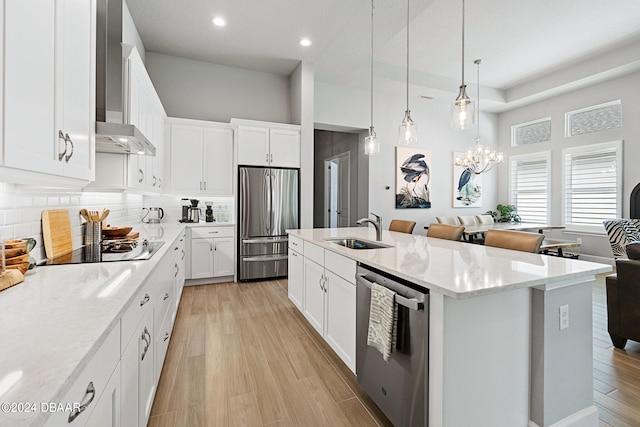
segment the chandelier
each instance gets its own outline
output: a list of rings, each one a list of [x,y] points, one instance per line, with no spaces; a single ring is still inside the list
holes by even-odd
[[[466,151],[464,157],[456,156],[454,163],[457,166],[462,166],[471,173],[478,174],[491,170],[495,165],[503,162],[503,153],[483,146],[480,137],[480,122],[479,118],[480,112],[480,94],[479,71],[481,60],[478,59],[473,62],[477,65],[477,106],[476,110],[477,114],[477,133],[475,141],[475,147]]]

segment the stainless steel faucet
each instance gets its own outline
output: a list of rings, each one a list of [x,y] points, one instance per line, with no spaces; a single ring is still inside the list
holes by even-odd
[[[372,224],[375,228],[376,232],[376,240],[381,242],[382,238],[382,217],[373,213],[370,214],[376,218],[375,221],[374,221],[368,218],[362,218],[356,221],[357,224],[360,225],[367,223],[368,223]]]

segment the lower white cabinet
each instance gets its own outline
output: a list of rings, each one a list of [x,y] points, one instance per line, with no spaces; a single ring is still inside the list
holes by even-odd
[[[355,282],[356,262],[343,256],[304,241],[303,273],[302,306],[301,310],[309,322],[324,338],[331,347],[351,370],[355,373],[356,319],[356,286]],[[300,293],[295,282],[298,278],[289,276],[290,288],[289,293]],[[302,257],[290,248],[289,257],[289,265],[300,263],[295,258]],[[294,265],[290,270],[299,275]]]
[[[125,425],[121,423],[120,407],[121,379],[121,366],[119,362],[104,390],[104,391],[86,424],[87,426],[98,427],[111,427]]]
[[[299,310],[302,310],[304,294],[304,262],[302,254],[289,247],[288,270],[288,297]]]
[[[138,377],[139,381],[138,386],[138,426],[146,426],[150,413],[155,393],[156,383],[156,379],[154,367],[154,359],[155,349],[153,321],[153,310],[148,310],[144,317],[139,329],[137,338],[138,352]]]
[[[89,421],[98,420],[93,414],[96,410],[101,414],[107,414],[110,419],[118,421],[120,410],[120,399],[113,400],[113,396],[119,397],[120,389],[119,356],[120,348],[120,328],[116,327],[108,335],[100,347],[92,357],[85,368],[77,377],[69,390],[58,402],[63,403],[78,403],[79,405],[70,412],[65,411],[53,412],[46,422],[45,426],[55,426],[68,425],[72,426],[95,425]],[[119,421],[113,425],[120,425]]]
[[[235,268],[234,231],[232,226],[226,227],[191,227],[190,258],[191,271],[189,278],[192,279],[233,276]]]

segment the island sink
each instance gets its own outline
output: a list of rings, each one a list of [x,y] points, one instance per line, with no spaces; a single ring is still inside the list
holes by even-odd
[[[385,244],[378,242],[369,241],[355,238],[328,238],[330,239],[325,239],[325,241],[343,246],[350,249],[374,249],[389,248],[394,246]]]

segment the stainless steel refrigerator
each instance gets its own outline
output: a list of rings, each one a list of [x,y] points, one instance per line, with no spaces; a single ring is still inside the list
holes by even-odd
[[[239,178],[238,183],[239,195],[238,220],[239,226],[238,261],[239,281],[287,276],[288,256],[288,236],[284,230],[299,228],[299,169],[294,169],[259,167],[239,167]]]

